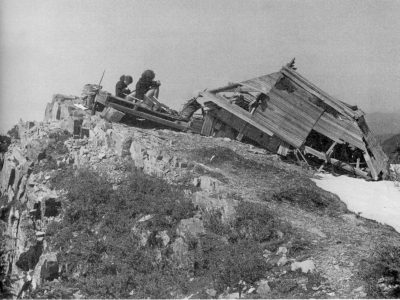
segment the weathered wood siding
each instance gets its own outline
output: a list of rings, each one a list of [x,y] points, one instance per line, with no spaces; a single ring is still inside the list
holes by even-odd
[[[304,99],[304,91],[298,89],[290,93],[285,90],[280,90],[275,87],[268,93],[269,98],[265,112],[259,106],[253,116],[254,120],[268,128],[280,138],[296,148],[301,147],[314,125],[323,113],[323,109],[316,106]]]
[[[201,94],[205,102],[206,106],[214,107],[213,105],[209,105],[210,102],[215,104],[225,109],[231,113],[235,115],[244,121],[252,125],[260,130],[266,134],[273,135],[270,129],[256,121],[251,113],[236,105],[231,103],[226,99],[219,95],[215,95],[208,92],[202,92]]]
[[[250,91],[256,91],[260,92],[267,93],[273,88],[275,84],[281,77],[282,76],[280,72],[275,72],[277,73],[274,73],[255,78],[245,81],[239,83],[244,86],[240,89],[243,91],[247,90],[246,89],[246,88],[250,88],[249,92]]]
[[[215,122],[215,118],[209,114],[207,114],[204,119],[203,125],[201,130],[201,134],[207,136],[211,136],[213,132],[213,126]]]
[[[209,111],[209,114],[219,120],[228,125],[237,131],[242,133],[242,135],[256,142],[267,149],[273,152],[276,152],[281,144],[285,143],[275,136],[270,136],[266,134],[260,130],[249,124],[233,114],[223,109],[216,109]]]
[[[374,168],[378,174],[382,172],[384,176],[388,173],[388,158],[382,149],[381,145],[375,137],[373,133],[369,128],[365,121],[365,117],[362,117],[357,120],[361,130],[363,133],[367,148],[371,151],[371,162]]]
[[[354,121],[352,121],[345,119],[340,119],[336,118],[330,114],[325,112],[318,121],[315,125],[313,129],[318,132],[328,137],[337,142],[341,143],[346,142],[363,150],[366,148],[362,139],[362,132]]]

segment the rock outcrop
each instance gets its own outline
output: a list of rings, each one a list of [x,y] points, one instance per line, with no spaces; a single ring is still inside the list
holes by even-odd
[[[190,176],[197,164],[170,152],[167,146],[173,146],[172,142],[164,138],[156,132],[108,122],[99,115],[94,115],[80,108],[81,100],[72,96],[55,95],[51,103],[47,105],[43,122],[19,122],[18,127],[19,139],[14,140],[6,152],[2,154],[2,168],[0,174],[0,191],[5,200],[0,204],[1,219],[6,225],[6,229],[2,234],[5,246],[3,257],[5,274],[12,280],[11,292],[15,297],[23,295],[26,289],[34,289],[44,281],[51,281],[58,277],[58,267],[55,251],[49,248],[44,238],[48,223],[60,218],[62,191],[51,190],[48,183],[56,169],[69,164],[76,168],[89,165],[94,169],[107,166],[107,162],[127,158],[146,173],[161,177],[171,182]],[[193,194],[193,201],[200,209],[220,209],[226,222],[233,216],[236,201],[228,199],[222,183],[216,179],[203,175],[194,180],[194,184],[199,190]],[[177,230],[177,237],[172,244],[179,264],[188,265],[188,246],[191,238],[195,238],[204,231],[202,220],[195,218],[182,221]],[[168,234],[160,232],[159,237],[165,245],[171,242]],[[143,232],[145,241],[150,236]],[[86,135],[81,134],[83,130],[88,130]]]

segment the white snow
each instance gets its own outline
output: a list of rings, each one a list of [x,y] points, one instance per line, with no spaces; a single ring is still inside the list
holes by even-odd
[[[353,178],[346,176],[340,176],[336,177],[330,174],[318,174],[319,179],[312,179],[319,187],[335,194],[346,204],[349,210],[355,213],[359,213],[363,217],[375,220],[381,223],[392,226],[398,232],[400,232],[400,186],[399,182],[387,181],[381,181],[375,182],[357,178]]]

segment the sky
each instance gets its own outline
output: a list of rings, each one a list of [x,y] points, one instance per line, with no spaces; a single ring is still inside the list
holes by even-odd
[[[132,75],[135,83],[145,69],[153,69],[161,82],[160,101],[173,108],[180,109],[183,103],[198,91],[278,71],[285,64],[295,57],[298,72],[331,95],[351,104],[356,104],[366,112],[389,112],[400,111],[400,0],[354,0],[350,1],[294,0],[265,1],[247,0],[62,0],[0,0],[0,132],[7,132],[21,117],[24,121],[33,120],[42,121],[46,105],[56,93],[80,96],[83,86],[88,83],[98,83],[104,70],[103,89],[113,93],[115,85],[121,75],[126,74]]]

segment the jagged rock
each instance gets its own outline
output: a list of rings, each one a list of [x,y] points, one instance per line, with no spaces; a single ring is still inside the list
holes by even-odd
[[[188,241],[192,238],[197,238],[199,235],[204,233],[205,231],[204,225],[202,220],[192,217],[194,218],[185,219],[181,220],[176,230],[177,235],[182,237],[186,240],[184,241]]]
[[[212,197],[208,192],[204,191],[199,191],[194,193],[193,192],[193,197],[192,201],[194,205],[199,207],[204,210],[215,210],[221,212],[221,218],[222,222],[226,224],[233,220],[235,216],[236,212],[235,207],[238,205],[239,201],[229,198],[225,195],[219,195],[219,197]]]
[[[234,292],[236,293],[232,293],[225,295],[223,295],[218,298],[222,299],[220,298],[225,299],[240,299],[240,297],[239,292]]]
[[[123,157],[129,155],[130,155],[130,150],[133,139],[130,135],[125,132],[121,132],[114,130],[111,129],[107,131],[108,139],[108,146],[114,149],[118,156]]]
[[[285,247],[279,247],[277,251],[276,255],[282,254],[286,255],[288,253],[288,249]]]
[[[167,235],[167,231],[160,231],[162,232],[158,232],[156,238],[160,239],[162,243],[162,244],[164,247],[168,245],[171,239],[170,238],[168,234]]]
[[[53,217],[58,216],[61,210],[61,202],[54,198],[50,198],[45,200],[44,201],[44,216],[47,217]]]
[[[277,262],[277,266],[285,266],[283,265],[287,264],[288,260],[286,256],[286,254],[283,254],[279,260]]]
[[[110,122],[119,122],[125,115],[125,114],[111,107],[106,107],[108,108],[104,109],[101,115],[103,118]]]
[[[311,260],[306,260],[302,262],[293,262],[291,265],[291,271],[295,271],[299,269],[302,271],[300,272],[306,273],[310,272],[311,273],[315,270],[315,266],[313,261]]]
[[[217,292],[215,289],[209,288],[205,290],[207,291],[206,292],[209,296],[214,297],[216,296]]]
[[[33,272],[32,277],[32,286],[34,290],[39,285],[44,281],[51,281],[59,277],[59,267],[57,259],[57,252],[49,252],[43,254],[40,258]]]
[[[189,252],[189,247],[182,237],[179,237],[175,239],[175,240],[172,244],[173,255],[172,256],[175,261],[178,265],[179,266],[185,268],[189,268],[191,264],[191,262],[188,254]]]
[[[200,184],[200,188],[206,191],[215,192],[219,191],[222,184],[222,182],[214,178],[207,176],[200,176],[199,178]]]
[[[43,250],[43,243],[39,242],[34,245],[35,246],[30,247],[28,251],[21,254],[16,264],[17,267],[24,271],[28,271],[34,269],[36,265],[38,262]]]
[[[258,287],[256,291],[261,297],[262,298],[269,298],[271,295],[271,289],[268,283],[268,281],[263,279],[264,280],[260,280],[259,284],[258,282]]]

